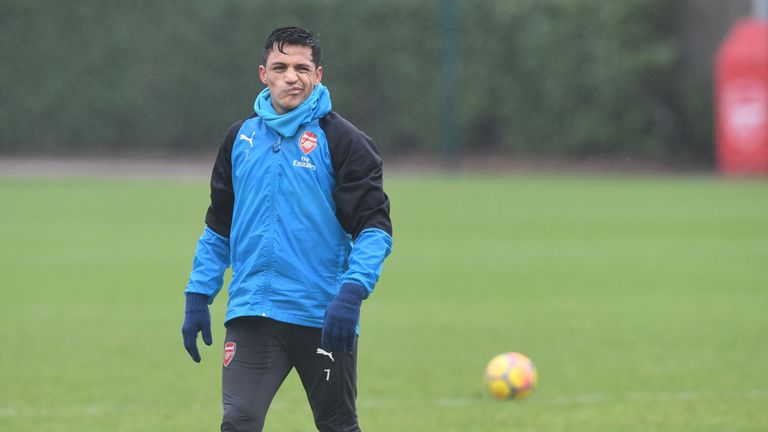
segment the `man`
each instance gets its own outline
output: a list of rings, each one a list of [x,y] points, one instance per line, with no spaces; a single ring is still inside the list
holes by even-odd
[[[361,302],[372,293],[392,244],[388,197],[383,191],[382,162],[370,138],[333,111],[328,90],[322,83],[322,52],[318,41],[310,32],[293,26],[275,29],[266,42],[259,74],[266,87],[258,96],[254,105],[255,113],[231,126],[219,151],[211,177],[211,203],[205,218],[206,226],[198,242],[186,294],[185,318],[182,330],[185,347],[195,362],[201,361],[196,342],[198,331],[207,345],[212,344],[208,306],[222,287],[225,268],[232,267],[227,313],[222,382],[223,418],[221,431],[261,431],[270,402],[290,370],[295,367],[305,389],[318,431],[359,431],[355,405],[356,385],[357,335]]]

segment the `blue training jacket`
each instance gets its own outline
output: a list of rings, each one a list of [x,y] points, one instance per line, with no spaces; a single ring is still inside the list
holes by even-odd
[[[390,254],[392,239],[389,200],[383,189],[382,162],[370,138],[330,109],[330,98],[326,89],[320,85],[303,105],[283,117],[268,111],[268,89],[259,96],[254,114],[234,124],[229,130],[219,150],[211,178],[211,203],[205,218],[206,226],[198,242],[189,281],[185,292],[208,295],[210,304],[222,288],[224,271],[232,267],[226,321],[242,316],[262,316],[289,323],[322,328],[325,310],[336,295],[343,282],[354,282],[365,287],[368,295],[372,292],[381,272],[383,260]]]

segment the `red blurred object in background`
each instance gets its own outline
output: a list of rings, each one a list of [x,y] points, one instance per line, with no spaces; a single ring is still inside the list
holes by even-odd
[[[752,19],[743,19],[737,23],[718,50],[715,67],[716,119],[716,144],[717,164],[720,172],[726,174],[768,174],[768,20]]]

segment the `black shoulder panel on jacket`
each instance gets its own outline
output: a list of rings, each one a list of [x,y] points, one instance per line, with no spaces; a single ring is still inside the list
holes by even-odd
[[[245,121],[256,116],[255,113],[239,121],[230,127],[220,147],[212,172],[210,186],[211,203],[207,211],[205,222],[209,228],[221,236],[229,238],[231,225],[234,201],[234,191],[232,179],[232,171],[231,156],[233,145],[237,137],[237,134]]]
[[[369,137],[335,112],[331,112],[320,120],[320,125],[327,138],[335,175],[336,185],[333,191],[333,197],[337,207],[336,215],[343,229],[355,239],[366,228],[378,228],[392,235],[389,200],[383,189],[383,174],[382,161],[376,148]]]

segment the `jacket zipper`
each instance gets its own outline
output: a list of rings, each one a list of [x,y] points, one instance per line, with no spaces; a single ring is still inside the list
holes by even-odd
[[[270,217],[270,236],[267,256],[268,272],[267,284],[263,292],[263,297],[262,304],[264,308],[263,316],[267,316],[267,312],[269,293],[272,288],[272,282],[274,278],[275,267],[274,262],[274,238],[277,224],[276,197],[278,186],[280,179],[280,173],[278,168],[279,162],[279,158],[277,154],[281,149],[283,138],[281,135],[272,145],[273,156],[272,165],[271,187],[269,195]],[[271,309],[271,303],[268,308]]]

